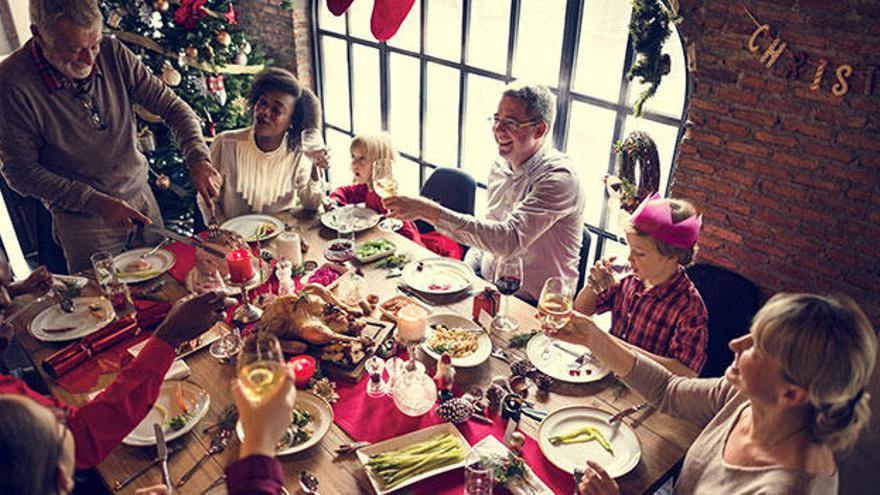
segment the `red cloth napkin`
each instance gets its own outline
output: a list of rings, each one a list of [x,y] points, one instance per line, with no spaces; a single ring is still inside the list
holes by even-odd
[[[391,397],[371,398],[366,395],[366,382],[368,377],[364,376],[358,383],[337,382],[337,392],[340,398],[334,405],[334,421],[356,441],[378,442],[443,422],[435,415],[436,404],[430,412],[420,417],[412,417],[405,415],[398,410]],[[574,483],[571,475],[557,468],[544,458],[536,441],[526,434],[526,442],[522,450],[524,459],[538,477],[556,493],[574,493]],[[414,493],[436,494],[461,494],[463,489],[464,477],[462,470],[454,470],[428,479],[411,486]],[[507,423],[499,415],[494,420],[493,425],[470,421],[456,426],[472,446],[487,436],[492,435],[501,440]]]

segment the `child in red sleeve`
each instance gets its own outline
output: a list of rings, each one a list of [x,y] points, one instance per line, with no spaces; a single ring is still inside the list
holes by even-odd
[[[590,278],[596,281],[596,291],[588,285],[578,295],[573,307],[577,310],[588,315],[612,311],[612,323],[611,334],[636,347],[677,375],[697,376],[705,363],[708,338],[708,313],[699,293],[687,276],[684,267],[690,264],[696,252],[701,219],[690,202],[674,199],[661,199],[657,194],[645,200],[633,214],[625,233],[630,250],[628,260],[633,272],[618,281],[612,274],[611,259],[600,260],[591,270]]]

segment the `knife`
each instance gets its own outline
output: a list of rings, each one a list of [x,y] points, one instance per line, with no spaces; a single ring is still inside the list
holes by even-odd
[[[167,495],[172,495],[172,486],[168,468],[168,453],[163,430],[161,425],[158,422],[153,424],[157,445],[157,458],[160,459],[160,464],[163,480],[166,490]]]
[[[572,364],[583,365],[583,362],[588,359],[593,359],[593,355],[591,351],[588,350],[582,354],[579,354],[575,351],[559,344],[559,343],[553,342],[553,346],[558,349],[576,358]]]
[[[129,476],[123,480],[114,482],[114,491],[118,491],[122,489],[154,466],[160,463],[162,460],[157,457]],[[182,449],[183,445],[172,445],[168,450],[169,457]]]
[[[151,224],[145,226],[145,229],[151,230],[174,240],[194,247],[203,249],[211,255],[225,259],[226,253],[205,243],[201,239],[194,237],[181,235],[173,231]]]

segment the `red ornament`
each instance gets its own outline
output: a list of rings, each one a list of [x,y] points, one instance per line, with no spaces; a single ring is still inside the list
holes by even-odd
[[[237,23],[236,15],[232,2],[230,2],[229,5],[229,10],[224,15],[227,21],[230,25],[236,25]]]
[[[181,4],[174,14],[174,21],[179,25],[189,30],[195,28],[198,23],[206,14],[203,8],[207,0],[181,0]]]
[[[306,388],[309,382],[316,372],[316,361],[313,356],[304,354],[302,355],[292,357],[289,361],[295,373],[295,384],[297,388]]]

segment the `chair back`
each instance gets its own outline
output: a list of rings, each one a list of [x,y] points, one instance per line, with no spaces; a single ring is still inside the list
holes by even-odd
[[[707,377],[722,376],[726,368],[733,362],[734,356],[728,345],[731,340],[748,332],[753,318],[760,307],[761,294],[757,286],[746,278],[732,271],[712,265],[700,263],[687,267],[687,274],[698,290],[707,308],[709,337],[707,352],[708,358],[700,376]]]
[[[576,289],[574,292],[575,297],[581,290],[586,282],[588,268],[591,264],[589,262],[589,257],[591,242],[591,235],[588,229],[584,228],[582,235],[582,245],[579,253],[578,278]]]
[[[422,186],[420,194],[424,197],[428,198],[451,210],[461,213],[473,215],[475,207],[476,182],[470,174],[459,169],[442,167],[435,170]],[[417,219],[416,224],[420,234],[435,230],[433,226],[426,222]]]

